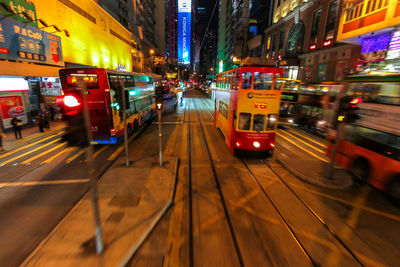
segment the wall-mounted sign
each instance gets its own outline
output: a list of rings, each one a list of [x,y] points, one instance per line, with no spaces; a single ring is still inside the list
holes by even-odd
[[[400,58],[400,31],[394,31],[393,33],[392,31],[391,41],[390,39],[389,48],[387,54],[386,59],[395,59]]]
[[[330,63],[322,63],[324,64],[319,64],[318,68],[317,77],[317,81],[326,81],[327,77],[328,70],[329,64]]]
[[[0,105],[2,113],[2,118],[5,119],[9,119],[13,117],[25,116],[24,104],[23,106],[22,96],[8,96],[6,97],[0,97]]]
[[[61,39],[57,36],[19,22],[0,16],[0,58],[14,60],[24,61],[49,64],[51,65],[64,66],[64,64],[61,47]]]
[[[386,34],[384,34],[371,37],[362,39],[361,44],[362,44],[361,59],[364,62],[370,62],[381,61],[385,59],[387,50],[390,42],[391,36],[390,32]]]
[[[6,16],[12,19],[23,23],[27,23],[27,19],[22,13],[22,12],[26,12],[34,21],[33,22],[29,22],[28,24],[32,26],[37,27],[37,25],[35,7],[33,3],[23,0],[0,0],[0,3],[5,3],[12,11],[13,9],[14,14],[9,12],[3,8],[0,8],[0,15],[5,16]]]
[[[48,96],[60,96],[61,94],[61,84],[56,82],[55,82],[44,81],[40,83],[40,87],[41,95]]]
[[[191,55],[191,0],[178,0],[178,61],[183,64],[190,64]]]
[[[312,66],[305,66],[304,79],[304,81],[310,81],[312,77]]]

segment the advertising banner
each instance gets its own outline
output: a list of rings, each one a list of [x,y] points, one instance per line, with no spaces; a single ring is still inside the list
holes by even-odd
[[[178,0],[178,62],[185,64],[190,64],[191,44],[191,0]]]
[[[0,97],[0,105],[3,119],[9,119],[13,117],[15,117],[24,116],[25,114],[22,98],[21,96],[8,96],[6,97]]]
[[[59,66],[64,66],[63,55],[62,57],[61,41],[60,37],[40,30],[25,24],[0,16],[0,58],[4,59],[24,61],[47,64]]]
[[[317,76],[317,80],[320,81],[326,81],[327,77],[328,70],[329,64],[330,63],[322,63],[324,64],[319,64],[318,69]]]

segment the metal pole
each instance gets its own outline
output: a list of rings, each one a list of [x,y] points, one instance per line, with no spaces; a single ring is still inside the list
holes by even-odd
[[[156,111],[158,112],[158,122],[159,138],[159,161],[161,167],[162,165],[162,129],[161,125],[162,111],[160,110]]]
[[[329,164],[329,169],[327,178],[330,179],[332,179],[334,174],[334,169],[335,159],[337,151],[338,142],[341,136],[342,128],[342,123],[338,123],[338,128],[335,139],[331,155],[331,158]]]
[[[86,85],[85,87],[82,77],[78,81],[83,102],[83,111],[85,126],[87,132],[87,136],[89,139],[89,145],[86,151],[86,159],[88,163],[88,174],[91,184],[91,199],[93,207],[94,218],[95,226],[95,235],[96,253],[101,254],[104,248],[102,238],[102,233],[98,201],[97,180],[94,175],[93,160],[93,146],[90,142],[91,138],[90,122],[90,116],[88,106],[86,99]]]
[[[120,80],[120,85],[122,92],[122,96],[123,112],[123,116],[124,134],[124,144],[125,148],[126,164],[127,168],[129,166],[129,162],[128,139],[127,127],[126,118],[126,105],[125,92],[124,85],[122,80]]]

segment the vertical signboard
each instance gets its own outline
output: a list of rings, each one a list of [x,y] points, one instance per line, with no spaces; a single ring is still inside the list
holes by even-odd
[[[178,0],[178,61],[184,64],[190,64],[191,46],[191,0]]]

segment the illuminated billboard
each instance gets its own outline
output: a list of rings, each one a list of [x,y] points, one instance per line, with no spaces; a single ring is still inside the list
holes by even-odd
[[[190,64],[191,44],[191,0],[178,0],[178,61],[184,64]]]

